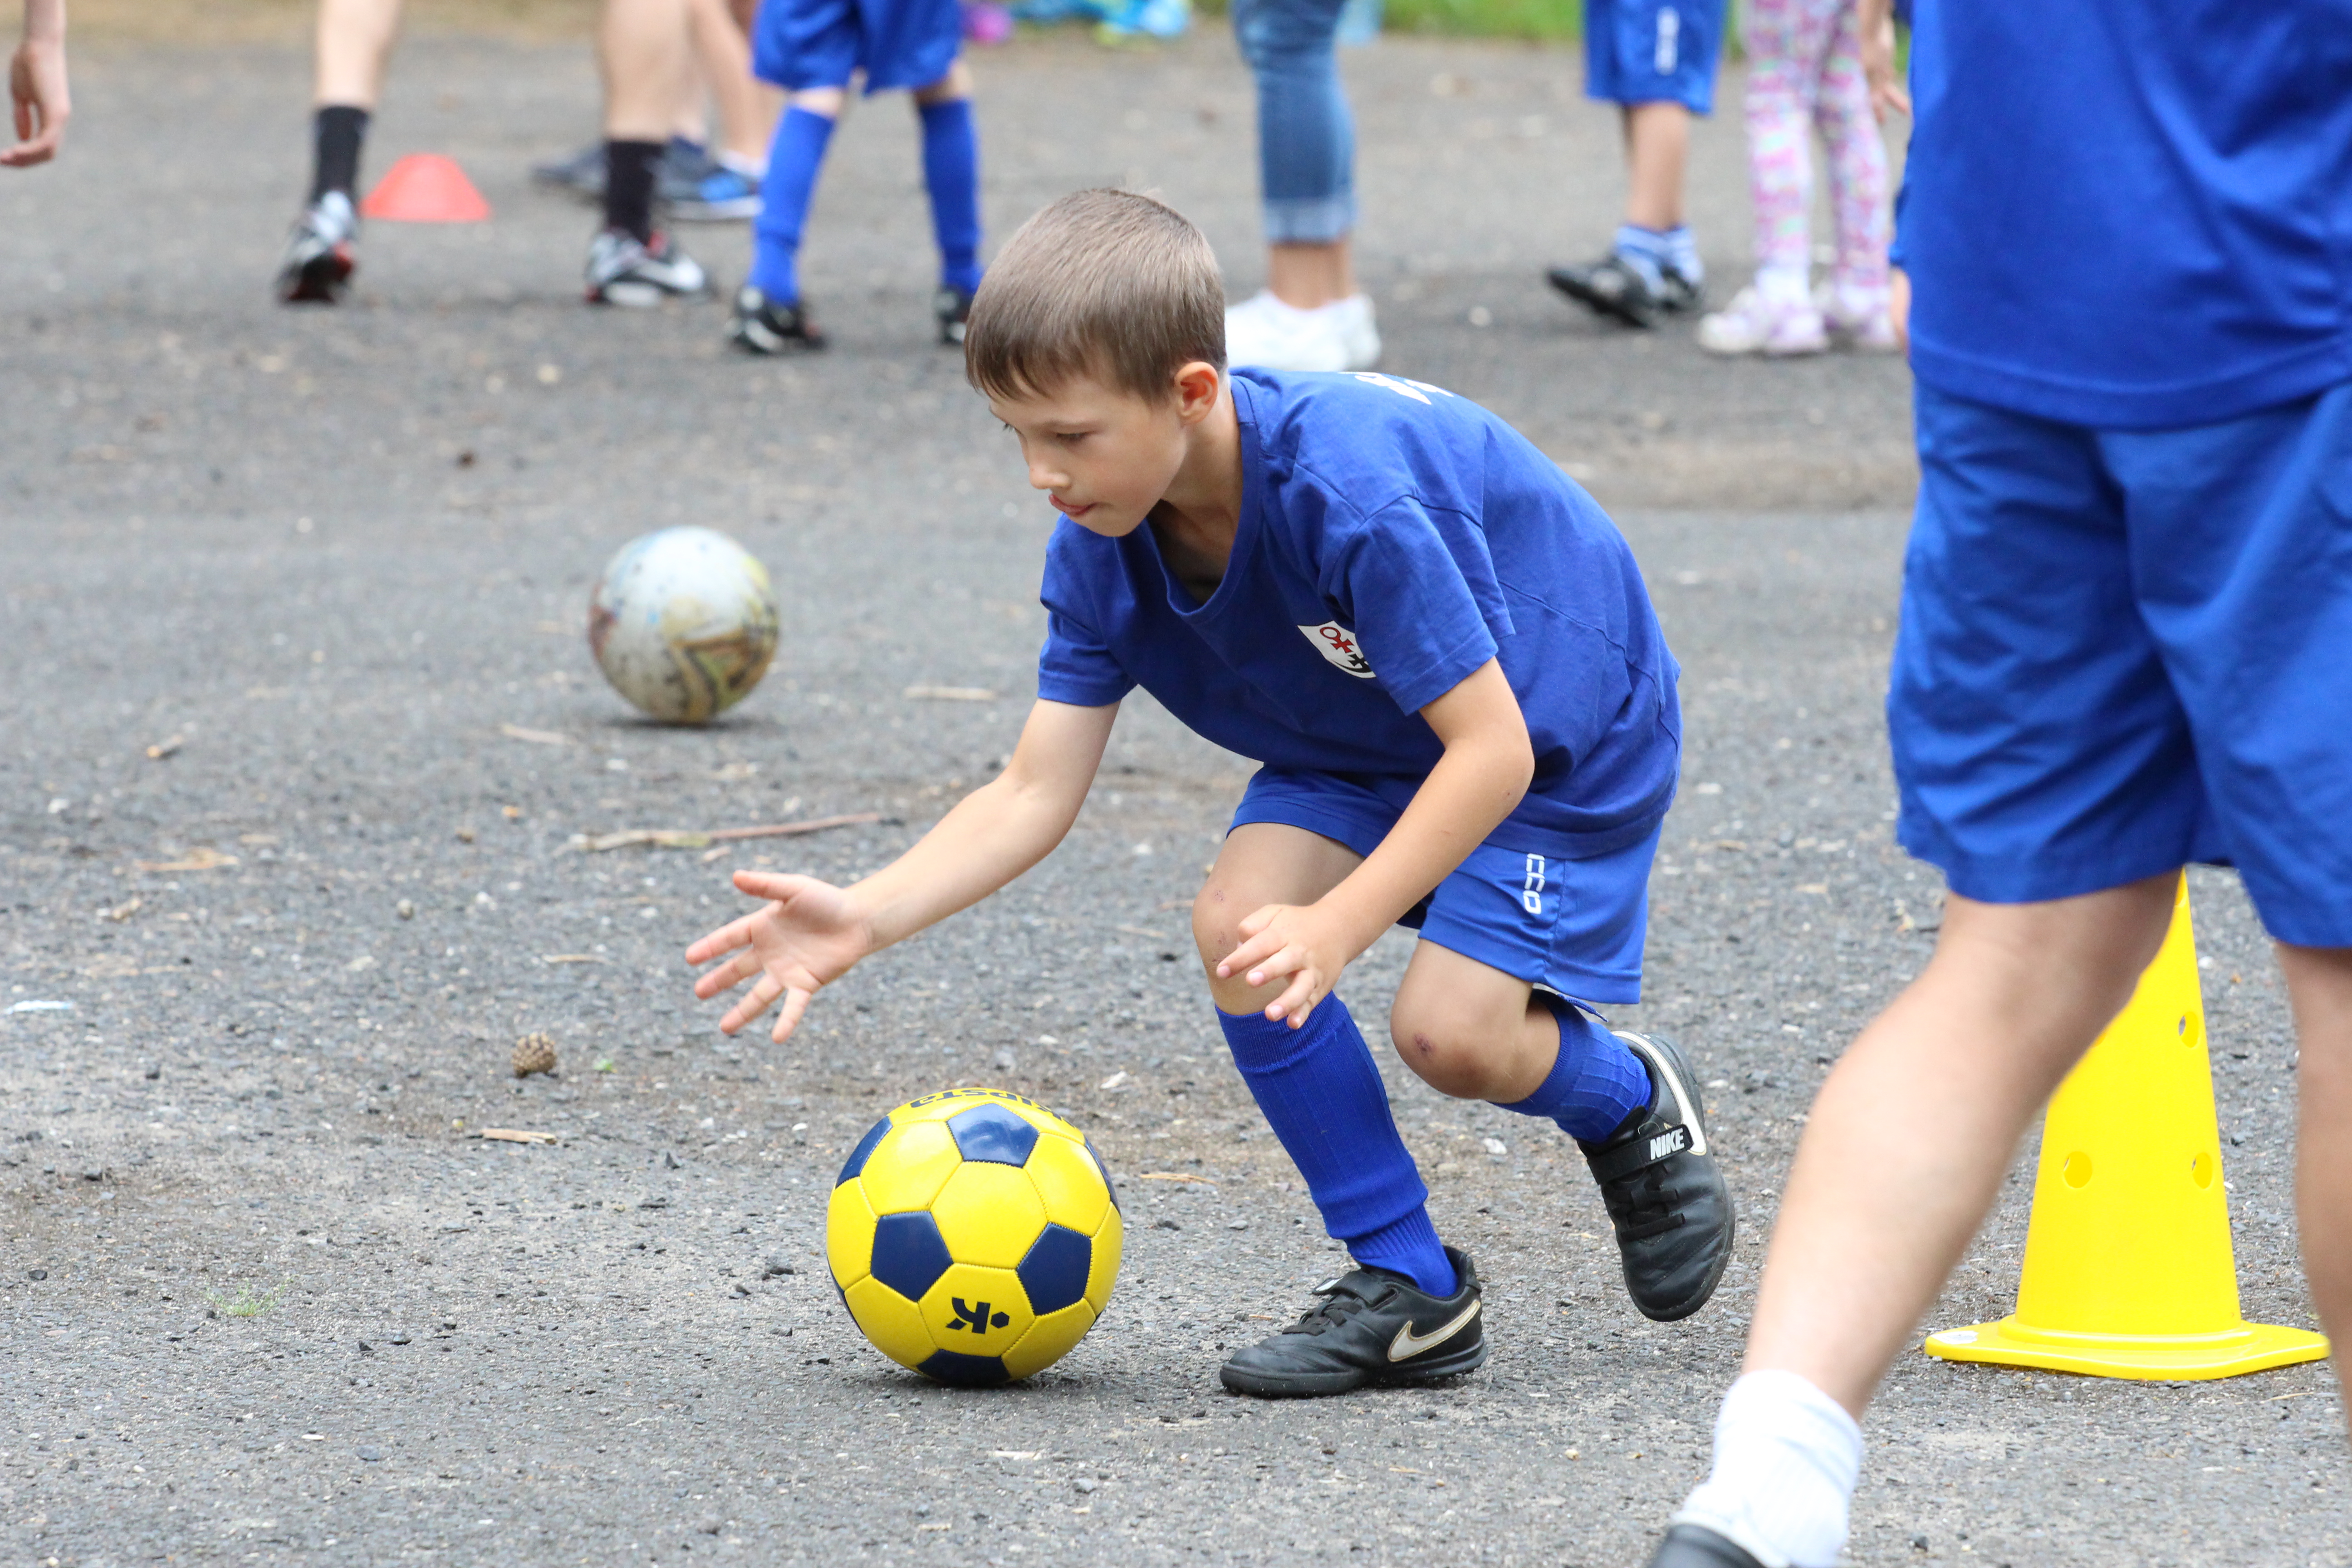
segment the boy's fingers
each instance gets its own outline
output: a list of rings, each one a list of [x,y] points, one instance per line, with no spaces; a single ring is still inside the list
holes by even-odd
[[[689,964],[698,965],[744,945],[748,941],[748,932],[744,930],[745,922],[739,920],[716,930],[699,939],[686,951],[685,958]]]
[[[1245,977],[1248,984],[1254,986],[1263,985],[1276,979],[1298,973],[1308,961],[1308,956],[1301,950],[1292,945],[1285,945],[1252,965]]]
[[[1287,1021],[1294,1029],[1301,1026],[1316,1003],[1317,978],[1312,970],[1300,972],[1278,998],[1265,1009],[1265,1016],[1272,1021]]]
[[[722,1030],[730,1036],[761,1015],[784,989],[782,984],[770,975],[763,974],[752,990],[732,1009],[722,1022]]]
[[[782,1044],[796,1028],[814,994],[795,986],[786,990],[783,1006],[780,1012],[772,1034],[772,1042]]]

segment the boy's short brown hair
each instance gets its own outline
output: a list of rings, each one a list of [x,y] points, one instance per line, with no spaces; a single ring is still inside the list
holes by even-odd
[[[1045,394],[1073,376],[1092,375],[1120,390],[1154,400],[1171,395],[1173,372],[1193,360],[1224,368],[1224,294],[1214,254],[1202,233],[1175,210],[1150,197],[1115,189],[1090,189],[1066,195],[1034,216],[1013,235],[991,264],[970,311],[965,343],[968,381],[991,397]]]

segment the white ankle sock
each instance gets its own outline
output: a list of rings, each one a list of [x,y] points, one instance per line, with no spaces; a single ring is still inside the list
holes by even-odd
[[[1773,1568],[1832,1568],[1847,1540],[1850,1501],[1858,1478],[1862,1444],[1861,1429],[1841,1406],[1799,1373],[1761,1370],[1741,1375],[1726,1396],[1716,1427],[1713,1468],[1707,1479],[1691,1496],[1677,1518],[1715,1530]]]

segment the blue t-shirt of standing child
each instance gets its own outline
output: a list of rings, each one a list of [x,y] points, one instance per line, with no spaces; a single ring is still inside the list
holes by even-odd
[[[1049,545],[1042,594],[1050,619],[1038,681],[1041,699],[1081,706],[1109,705],[1139,684],[1197,734],[1275,768],[1346,775],[1402,809],[1444,751],[1419,710],[1496,658],[1523,708],[1536,767],[1527,797],[1486,842],[1570,859],[1601,855],[1643,838],[1670,805],[1679,761],[1678,675],[1628,545],[1597,504],[1525,438],[1483,407],[1431,385],[1374,374],[1279,374],[1252,369],[1231,375],[1244,466],[1244,497],[1233,553],[1218,590],[1198,604],[1164,565],[1149,525],[1112,541],[1062,519]]]
[[[1910,360],[1920,382],[1952,395],[2071,425],[2158,429],[2221,421],[2352,379],[2352,0],[1916,0],[1911,68],[1916,118],[1901,207],[1900,260],[1914,279]]]

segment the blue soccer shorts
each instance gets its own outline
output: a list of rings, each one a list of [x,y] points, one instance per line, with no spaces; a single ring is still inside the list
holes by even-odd
[[[753,70],[757,78],[789,90],[847,87],[855,72],[864,72],[866,92],[927,87],[947,76],[961,47],[961,9],[959,0],[762,0],[753,28]]]
[[[2272,936],[2301,946],[2352,946],[2352,381],[2311,397],[2207,426],[2123,432],[2058,424],[1917,388],[1916,418],[1922,472],[1887,706],[1905,847],[1943,869],[1956,892],[2003,904],[2084,895],[2199,862],[2234,864]]]
[[[1662,827],[1659,824],[1631,846],[1597,857],[1570,859],[1487,844],[1479,847],[1399,923],[1418,930],[1422,939],[1576,1002],[1628,1005],[1638,1002],[1647,921],[1647,883]],[[1231,826],[1269,822],[1300,827],[1369,856],[1391,831],[1402,812],[1362,785],[1333,775],[1267,767],[1253,777]]]
[[[1626,105],[1663,101],[1680,102],[1696,115],[1711,112],[1717,63],[1725,29],[1725,0],[1586,0],[1584,21],[1588,98]]]

